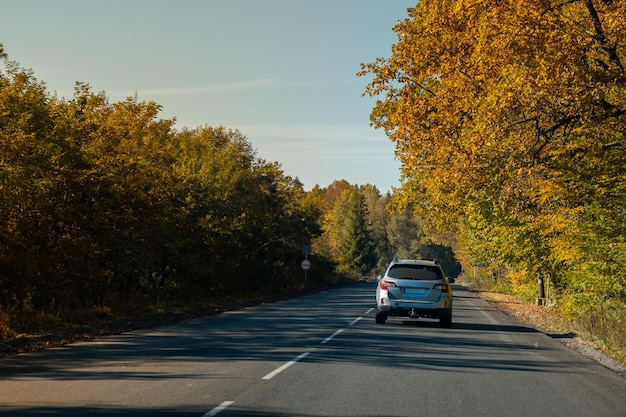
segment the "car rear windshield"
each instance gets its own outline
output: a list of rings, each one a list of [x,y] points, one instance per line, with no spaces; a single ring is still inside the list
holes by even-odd
[[[390,268],[388,275],[391,278],[421,280],[440,280],[444,278],[441,271],[438,267],[421,265],[395,265]]]

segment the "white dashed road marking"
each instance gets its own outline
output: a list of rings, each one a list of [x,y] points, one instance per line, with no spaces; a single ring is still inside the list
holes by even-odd
[[[343,329],[339,329],[341,330],[338,330],[330,336],[325,339],[321,342],[321,344],[325,344],[329,342],[331,340],[336,336],[345,330]]]
[[[263,377],[262,380],[269,380],[297,362],[298,362],[307,356],[312,352],[306,351],[281,366]],[[226,409],[234,403],[233,401],[225,401],[217,407],[203,415],[202,417],[213,417]],[[331,335],[319,343],[321,344],[325,344],[331,341],[335,337],[344,331],[346,329],[339,329]],[[348,324],[348,328],[352,326],[361,320],[364,317],[357,317]],[[369,309],[365,314],[369,314],[373,309]]]
[[[307,351],[303,353],[297,357],[286,363],[272,372],[268,374],[261,379],[266,380],[268,380],[272,378],[276,375],[283,371],[295,363],[299,361],[311,353]]]
[[[231,401],[225,401],[217,407],[203,415],[202,417],[213,417],[215,416],[222,411],[223,411],[235,402]]]

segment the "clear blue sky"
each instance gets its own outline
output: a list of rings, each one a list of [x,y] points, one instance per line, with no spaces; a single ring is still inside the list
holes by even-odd
[[[394,145],[382,132],[369,127],[369,115],[375,101],[361,96],[368,79],[355,77],[362,63],[391,55],[391,46],[398,41],[392,28],[396,21],[407,17],[407,8],[415,6],[416,0],[50,0],[0,0],[1,19],[0,40],[11,59],[34,71],[36,77],[47,84],[49,91],[61,97],[71,97],[76,81],[89,83],[94,91],[104,91],[112,103],[136,94],[140,100],[152,100],[163,106],[162,118],[177,118],[177,127],[220,126],[238,130],[246,136],[261,158],[279,162],[287,175],[300,178],[307,190],[317,184],[323,187],[340,178],[354,184],[374,184],[384,193],[399,185],[399,162],[394,159]]]

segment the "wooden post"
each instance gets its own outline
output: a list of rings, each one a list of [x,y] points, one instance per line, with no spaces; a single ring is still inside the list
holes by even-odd
[[[545,305],[545,295],[544,282],[543,277],[541,273],[537,274],[538,279],[537,283],[538,287],[538,296],[536,302],[537,305]]]

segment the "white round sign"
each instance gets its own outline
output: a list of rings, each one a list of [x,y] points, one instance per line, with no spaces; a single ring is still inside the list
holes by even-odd
[[[306,271],[306,270],[310,269],[311,265],[311,263],[308,259],[304,259],[301,263],[301,268]]]

